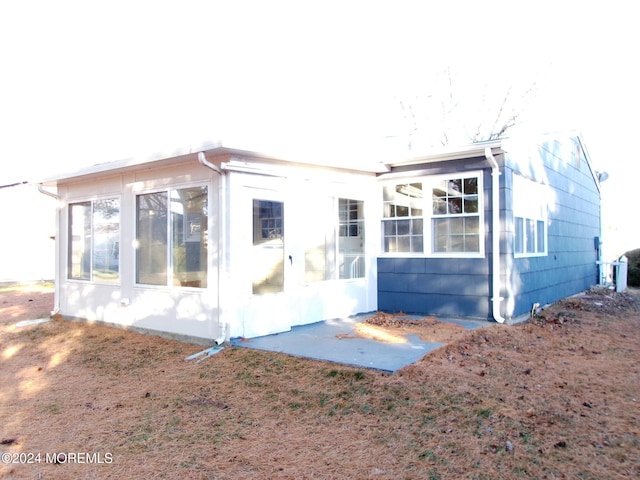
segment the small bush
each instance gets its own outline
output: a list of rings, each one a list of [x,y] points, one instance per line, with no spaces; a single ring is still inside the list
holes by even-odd
[[[640,248],[634,250],[628,251],[623,255],[627,257],[628,263],[628,275],[627,284],[632,287],[640,287]]]

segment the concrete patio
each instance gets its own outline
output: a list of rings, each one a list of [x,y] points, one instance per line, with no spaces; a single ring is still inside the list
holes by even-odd
[[[439,342],[425,342],[416,334],[405,335],[407,341],[403,343],[389,343],[355,336],[354,332],[357,324],[365,321],[371,314],[363,314],[343,319],[334,319],[307,325],[294,327],[287,332],[249,339],[235,338],[230,341],[233,346],[282,353],[295,356],[344,364],[352,366],[368,368],[389,372],[393,372],[420,359],[426,354],[444,345]],[[495,324],[488,321],[477,320],[437,318],[439,321],[458,324],[467,329],[486,327]]]

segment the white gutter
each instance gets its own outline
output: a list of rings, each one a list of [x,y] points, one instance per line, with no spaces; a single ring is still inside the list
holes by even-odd
[[[492,185],[492,299],[492,310],[494,320],[499,323],[505,323],[505,318],[501,315],[500,306],[503,299],[500,295],[501,287],[500,276],[501,270],[500,253],[500,207],[499,202],[500,174],[499,167],[495,158],[492,153],[491,148],[487,146],[484,152],[486,158],[491,165]]]
[[[54,307],[51,313],[52,316],[57,314],[60,309],[60,303],[59,296],[60,298],[59,285],[59,275],[60,257],[58,249],[60,240],[60,212],[61,208],[60,204],[61,198],[58,194],[45,190],[42,184],[36,184],[37,188],[39,192],[55,199],[57,203],[56,206],[55,233],[55,241],[56,251],[54,267],[55,271],[54,288]]]
[[[218,229],[219,233],[217,253],[218,257],[217,276],[218,274],[217,291],[217,297],[218,325],[220,330],[219,337],[213,340],[216,345],[221,345],[226,341],[227,331],[226,326],[221,323],[221,308],[220,303],[222,296],[220,292],[221,284],[221,268],[223,264],[223,259],[220,252],[222,251],[221,247],[225,237],[225,222],[222,215],[218,213],[219,217]],[[198,162],[205,167],[213,171],[219,175],[218,196],[218,201],[219,205],[218,212],[226,212],[225,211],[225,198],[226,193],[225,189],[224,172],[217,166],[207,160],[205,155],[202,151],[198,153]]]

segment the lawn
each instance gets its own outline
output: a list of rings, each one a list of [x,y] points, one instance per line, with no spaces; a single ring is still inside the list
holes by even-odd
[[[23,327],[15,326],[19,320],[46,317],[54,301],[49,287],[0,290],[0,453],[0,477],[14,479],[119,478],[260,479],[591,479],[640,477],[640,296],[636,289],[620,295],[601,289],[560,302],[525,324],[468,331],[394,375],[231,346],[198,364],[184,360],[202,347],[107,327],[59,320]]]

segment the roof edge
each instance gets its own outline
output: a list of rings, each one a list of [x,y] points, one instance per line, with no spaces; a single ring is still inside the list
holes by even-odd
[[[485,156],[485,148],[490,148],[495,153],[499,153],[498,151],[502,150],[503,140],[496,140],[492,141],[484,141],[456,147],[447,147],[435,150],[431,150],[424,154],[418,154],[401,160],[384,163],[389,168],[407,166],[444,161],[458,160],[467,158]]]

